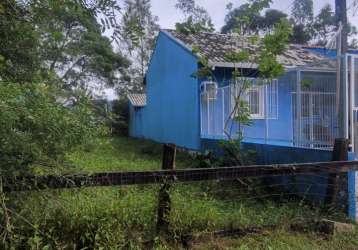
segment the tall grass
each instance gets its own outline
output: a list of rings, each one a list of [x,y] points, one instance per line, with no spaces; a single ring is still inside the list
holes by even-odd
[[[170,190],[172,205],[170,216],[170,228],[173,234],[174,243],[162,245],[155,234],[159,185],[94,188],[33,192],[25,192],[7,195],[12,227],[3,248],[24,249],[147,249],[149,241],[154,241],[154,248],[161,249],[180,248],[180,237],[189,234],[199,234],[232,227],[244,227],[270,225],[278,225],[278,229],[259,236],[247,236],[241,239],[211,240],[194,244],[194,248],[203,249],[216,248],[247,249],[319,249],[324,243],[327,249],[344,249],[339,247],[345,245],[354,249],[358,249],[357,235],[338,236],[326,241],[314,234],[303,234],[286,232],[288,224],[308,218],[319,218],[323,215],[320,210],[302,203],[292,202],[279,203],[268,200],[257,200],[239,196],[237,188],[233,186],[229,192],[222,192],[231,187],[218,182],[201,182],[203,183],[173,184]],[[161,145],[125,138],[100,139],[93,150],[79,150],[68,155],[66,160],[79,167],[64,171],[92,172],[159,169],[161,165]],[[193,167],[197,164],[192,156],[179,152],[176,168]]]

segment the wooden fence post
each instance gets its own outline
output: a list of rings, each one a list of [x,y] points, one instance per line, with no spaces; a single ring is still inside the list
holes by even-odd
[[[344,177],[339,175],[340,174],[333,173],[329,175],[325,201],[327,205],[332,205],[334,206],[338,204],[338,200],[340,185],[340,179]],[[348,151],[349,143],[347,139],[335,139],[334,148],[332,154],[332,161],[347,161],[348,159]]]
[[[159,194],[158,210],[157,227],[157,232],[158,234],[162,232],[168,235],[169,231],[169,216],[171,208],[171,201],[169,192],[171,185],[170,183],[164,183],[161,187]],[[171,144],[166,144],[163,148],[163,152],[162,169],[165,170],[175,170],[176,146]]]

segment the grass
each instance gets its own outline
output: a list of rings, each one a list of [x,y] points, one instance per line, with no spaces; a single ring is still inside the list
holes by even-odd
[[[155,170],[161,168],[161,161],[162,145],[153,142],[140,140],[124,137],[116,137],[114,138],[99,139],[94,147],[89,150],[78,150],[68,155],[67,160],[71,162],[76,166],[76,172],[80,171],[87,172],[98,172],[121,171],[132,171]],[[192,165],[191,158],[186,154],[182,152],[179,152],[177,158],[177,167],[180,168],[191,167]]]
[[[145,242],[155,239],[157,249],[180,249],[179,243],[160,244],[155,232],[158,186],[154,185],[141,186],[94,188],[23,193],[8,197],[12,211],[10,214],[13,227],[6,247],[33,249],[87,249],[146,249]],[[321,211],[307,205],[293,202],[279,203],[268,200],[254,200],[250,197],[240,196],[237,187],[224,186],[219,182],[202,182],[204,183],[175,184],[171,189],[172,208],[170,216],[170,223],[175,239],[179,239],[182,234],[200,234],[230,227],[245,227],[265,225],[279,225],[277,229],[268,231],[259,235],[250,235],[239,238],[212,238],[194,243],[193,249],[358,249],[358,233],[336,235],[328,240],[314,233],[294,233],[286,229],[288,224],[308,218],[317,219],[322,216]],[[159,169],[161,165],[161,145],[150,142],[121,137],[101,139],[89,150],[80,149],[67,155],[67,160],[77,167],[69,171],[84,172],[97,172]],[[177,159],[177,168],[194,167],[197,163],[193,157],[181,151]]]
[[[198,243],[193,245],[193,249],[197,250],[214,249],[243,250],[284,250],[354,250],[358,249],[358,233],[337,235],[329,239],[321,235],[313,234],[308,234],[287,232],[287,231],[283,229],[273,231],[260,235],[251,235],[240,238],[222,239],[209,239],[204,243]]]

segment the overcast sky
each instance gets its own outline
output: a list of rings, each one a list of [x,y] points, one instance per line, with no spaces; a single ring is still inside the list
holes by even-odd
[[[152,10],[153,14],[159,17],[159,23],[162,28],[174,28],[175,23],[182,18],[180,11],[176,10],[175,7],[176,0],[151,0],[152,4]],[[217,30],[220,30],[224,23],[224,19],[227,12],[226,5],[230,2],[234,4],[234,7],[237,7],[246,2],[248,2],[244,0],[196,0],[197,3],[205,8],[209,13]],[[271,7],[271,8],[278,9],[288,14],[290,13],[292,8],[293,0],[275,0]],[[334,11],[334,4],[335,0],[314,0],[314,7],[316,14],[325,4],[331,4]],[[358,26],[358,15],[353,16],[352,11],[348,11],[349,18],[351,22]],[[348,8],[349,8],[354,0],[347,0],[347,4]]]

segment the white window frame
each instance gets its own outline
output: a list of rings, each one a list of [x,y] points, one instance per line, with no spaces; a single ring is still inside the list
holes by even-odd
[[[245,101],[247,101],[250,112],[250,119],[257,120],[261,119],[265,119],[265,109],[266,105],[265,100],[265,85],[261,85],[259,86],[255,86],[249,87],[245,96]],[[257,92],[258,97],[257,99],[258,103],[256,104],[254,104],[258,106],[258,112],[256,113],[252,113],[252,109],[253,104],[250,98],[250,94],[253,92]]]
[[[248,88],[241,98],[248,103],[248,107],[250,111],[250,115],[249,119],[255,120],[264,119],[265,119],[265,85],[256,85]],[[259,113],[251,113],[251,108],[250,97],[249,93],[253,91],[258,91],[258,98],[259,104],[258,102],[259,108]],[[231,103],[231,110],[233,110],[235,106],[236,100],[238,93],[238,88],[236,88],[234,84],[231,89],[233,94],[230,96],[232,96]],[[235,116],[235,114],[232,115]]]
[[[218,89],[218,85],[216,82],[210,81],[205,81],[203,82],[202,82],[200,87],[201,95],[206,99],[204,100],[211,101],[215,101],[217,98]]]

